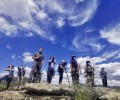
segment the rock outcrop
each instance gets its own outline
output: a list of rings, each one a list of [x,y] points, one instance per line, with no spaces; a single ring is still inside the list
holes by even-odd
[[[99,87],[87,87],[83,85],[81,86],[79,85],[75,86],[63,85],[65,84],[57,85],[53,84],[39,83],[27,83],[25,86],[24,90],[17,91],[13,90],[9,90],[1,91],[0,94],[0,100],[120,100],[120,90],[118,89],[107,88]]]
[[[100,88],[96,88],[96,89],[99,94],[100,95],[99,100],[120,100],[120,91],[116,89],[107,88],[103,87],[105,88],[101,87]]]
[[[31,92],[38,93],[39,95],[43,94],[42,95],[48,94],[49,95],[67,95],[72,96],[74,92],[74,90],[72,86],[66,85],[64,85],[60,84],[62,85],[48,84],[43,83],[45,84],[41,83],[40,85],[39,83],[33,84],[35,83],[29,83],[31,84],[26,84],[25,86],[25,90],[27,90]]]
[[[21,100],[25,97],[23,95],[18,92],[14,91],[2,91],[4,92],[0,92],[0,100]]]

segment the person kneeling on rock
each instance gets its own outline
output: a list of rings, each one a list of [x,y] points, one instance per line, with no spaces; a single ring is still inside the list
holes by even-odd
[[[63,75],[65,68],[66,64],[67,66],[67,61],[66,63],[63,59],[62,61],[59,65],[57,70],[59,74],[59,84],[61,84],[63,79]]]

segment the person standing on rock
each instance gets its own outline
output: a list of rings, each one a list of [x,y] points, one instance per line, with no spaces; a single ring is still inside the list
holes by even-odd
[[[74,84],[78,84],[79,82],[79,71],[81,75],[81,68],[80,63],[79,65],[76,59],[76,56],[74,54],[71,58],[70,65],[71,71],[71,75],[73,83]]]
[[[40,83],[41,79],[41,70],[42,66],[44,63],[44,55],[42,54],[43,50],[43,48],[40,48],[39,52],[35,53],[33,57],[32,55],[32,59],[34,59],[33,66],[30,74],[30,78],[29,76],[31,82],[34,82],[39,81]]]
[[[52,77],[54,77],[55,73],[54,66],[56,63],[56,61],[54,57],[50,57],[50,59],[48,63],[48,67],[47,76],[47,82],[50,83],[51,83]]]
[[[18,83],[17,87],[17,91],[21,85],[21,88],[23,88],[24,84],[24,78],[26,71],[25,67],[22,65],[22,67],[18,67],[18,78],[17,85]]]
[[[106,68],[102,68],[100,72],[101,80],[102,78],[103,87],[107,87],[107,73],[104,69]]]
[[[59,65],[57,70],[59,74],[59,84],[61,84],[63,79],[63,75],[65,68],[67,64],[67,61],[66,63],[63,59],[62,61]]]
[[[13,66],[8,66],[6,70],[4,70],[8,72],[5,76],[0,78],[0,83],[2,80],[6,80],[7,84],[7,90],[10,86],[10,82],[11,84],[14,74],[14,66],[12,65]]]
[[[94,71],[94,67],[91,66],[90,61],[86,61],[86,66],[84,74],[85,73],[86,73],[85,77],[87,78],[86,83],[88,86],[95,86],[94,81],[94,74],[95,76]]]

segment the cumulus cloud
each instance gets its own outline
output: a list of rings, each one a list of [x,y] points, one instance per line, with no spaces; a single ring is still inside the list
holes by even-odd
[[[112,24],[106,27],[101,30],[100,29],[101,36],[102,38],[106,38],[108,42],[115,44],[120,45],[120,23],[115,24],[117,25],[112,25]]]
[[[33,62],[32,55],[30,52],[24,52],[23,55],[23,59],[22,60],[26,63]]]
[[[61,26],[65,25],[65,22],[63,18],[59,18],[57,21],[57,26],[59,27],[63,27]]]
[[[41,20],[45,19],[46,17],[47,19],[47,13],[46,13],[43,11],[39,11],[37,14],[38,18]]]

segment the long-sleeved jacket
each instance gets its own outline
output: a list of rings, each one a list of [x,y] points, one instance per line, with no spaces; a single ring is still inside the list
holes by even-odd
[[[100,74],[101,78],[107,78],[107,71],[106,73],[103,69],[101,72],[100,70]]]

